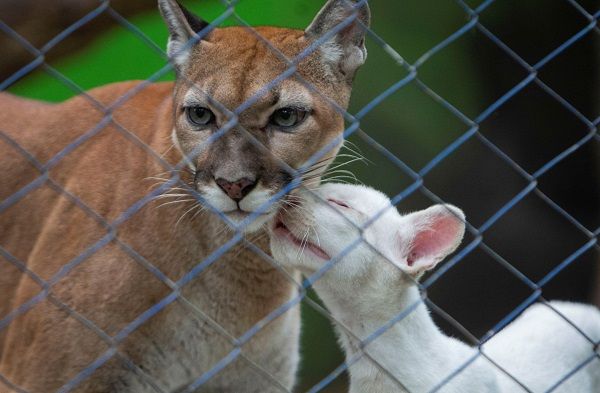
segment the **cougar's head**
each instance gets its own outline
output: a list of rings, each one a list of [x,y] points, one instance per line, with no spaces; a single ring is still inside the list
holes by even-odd
[[[348,105],[352,83],[356,70],[367,58],[364,44],[365,28],[369,24],[370,14],[366,1],[329,0],[305,31],[271,27],[238,27],[214,28],[191,13],[174,0],[159,0],[160,10],[170,30],[168,52],[177,74],[175,94],[173,139],[195,175],[194,183],[197,190],[213,208],[225,213],[232,222],[238,223],[254,212],[261,212],[257,219],[245,227],[246,232],[256,230],[273,216],[279,207],[279,202],[272,202],[292,180],[318,182],[319,176],[335,156],[341,144],[344,127],[343,111]]]

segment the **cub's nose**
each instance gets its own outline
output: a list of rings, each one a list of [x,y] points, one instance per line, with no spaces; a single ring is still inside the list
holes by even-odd
[[[236,181],[231,182],[224,179],[220,178],[215,180],[216,184],[232,199],[237,202],[241,201],[246,195],[250,193],[255,186],[256,182],[247,178],[243,178]]]

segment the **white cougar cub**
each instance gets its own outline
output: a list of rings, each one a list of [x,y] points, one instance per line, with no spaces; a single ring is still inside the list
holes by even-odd
[[[400,215],[383,194],[372,189],[355,185],[325,184],[313,194],[302,192],[300,206],[280,214],[271,227],[271,247],[274,258],[285,266],[296,268],[309,275],[323,267],[329,259],[339,255],[341,259],[314,283],[314,288],[339,324],[337,330],[350,367],[351,392],[426,392],[437,389],[444,392],[493,392],[546,391],[558,385],[554,391],[567,392],[600,392],[600,364],[595,344],[600,338],[600,312],[592,306],[562,302],[533,305],[520,317],[482,346],[482,350],[498,367],[481,355],[453,377],[454,372],[478,354],[478,350],[443,334],[434,323],[425,304],[419,303],[420,294],[415,280],[457,248],[465,232],[464,215],[460,209],[449,205],[438,205],[407,215]],[[404,310],[407,315],[382,333],[380,329]],[[346,248],[359,238],[362,226],[363,241],[347,253]],[[356,339],[367,340],[362,349],[367,355],[354,362],[361,353],[361,343]],[[558,310],[572,325],[553,310]]]

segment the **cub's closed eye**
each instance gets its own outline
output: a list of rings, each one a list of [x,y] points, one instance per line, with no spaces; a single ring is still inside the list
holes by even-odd
[[[327,201],[331,203],[342,207],[345,208],[351,209],[351,207],[345,203],[339,200],[333,199],[327,199]]]
[[[269,120],[269,124],[284,130],[294,127],[300,124],[306,117],[308,111],[297,108],[289,107],[284,107],[276,110],[271,116]]]
[[[215,116],[211,110],[207,108],[198,106],[193,106],[191,107],[186,107],[185,109],[186,115],[188,120],[193,126],[200,127],[206,126],[214,122]]]

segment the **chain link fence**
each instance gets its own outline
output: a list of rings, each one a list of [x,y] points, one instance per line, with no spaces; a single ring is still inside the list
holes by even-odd
[[[300,183],[305,170],[324,158],[338,142],[333,142],[316,154],[301,168],[292,168],[282,162],[294,179],[240,224],[234,223],[180,177],[189,162],[184,158],[174,166],[113,117],[115,111],[149,86],[174,70],[164,51],[139,28],[120,15],[108,1],[99,1],[96,8],[39,48],[32,45],[6,22],[0,20],[0,30],[30,53],[34,59],[0,83],[0,90],[6,90],[39,68],[76,94],[80,95],[103,116],[95,127],[86,131],[46,161],[41,161],[0,128],[0,139],[35,168],[36,176],[23,187],[11,191],[0,203],[0,214],[8,211],[30,194],[45,186],[65,198],[104,229],[104,234],[49,277],[44,277],[29,268],[28,263],[0,244],[1,263],[11,265],[38,285],[37,294],[0,317],[0,332],[9,328],[14,321],[46,300],[61,309],[104,342],[108,348],[56,391],[63,392],[76,390],[98,370],[116,359],[156,392],[166,392],[164,386],[127,354],[120,350],[120,345],[143,325],[173,303],[178,303],[231,344],[232,350],[217,361],[211,369],[190,379],[180,391],[191,392],[201,388],[233,362],[243,360],[273,386],[283,391],[288,390],[275,376],[245,354],[242,348],[268,325],[303,302],[328,319],[333,319],[327,311],[308,295],[311,284],[340,259],[335,257],[315,275],[301,282],[285,271],[244,233],[244,228]],[[466,23],[410,63],[372,28],[362,25],[371,44],[376,45],[405,72],[405,76],[389,86],[360,109],[351,113],[320,93],[318,89],[296,73],[298,64],[356,19],[356,12],[313,42],[295,58],[288,58],[252,27],[235,11],[239,1],[222,1],[226,10],[199,32],[189,45],[193,45],[227,20],[233,20],[252,34],[288,65],[286,71],[259,89],[255,95],[231,111],[217,103],[221,109],[231,115],[231,120],[212,135],[210,144],[239,125],[238,116],[285,79],[294,78],[334,107],[345,118],[344,138],[352,137],[371,148],[411,180],[409,185],[391,199],[396,205],[418,192],[436,204],[444,200],[426,186],[425,178],[433,171],[446,165],[449,157],[470,141],[477,140],[485,146],[487,153],[503,161],[523,180],[525,185],[480,225],[468,225],[469,241],[454,255],[420,284],[424,295],[422,299],[439,319],[465,335],[474,346],[481,346],[535,302],[545,302],[544,287],[585,254],[600,250],[598,239],[600,228],[584,224],[539,188],[539,179],[569,157],[586,146],[598,150],[600,117],[590,118],[543,80],[539,74],[548,64],[582,40],[599,34],[600,8],[590,9],[573,0],[563,1],[586,21],[581,28],[535,62],[527,61],[484,25],[481,16],[499,0],[487,0],[475,5],[468,1],[456,0]],[[171,191],[175,187],[179,187],[235,229],[228,241],[174,281],[138,249],[118,236],[119,229],[150,203]],[[63,41],[97,18],[108,16],[162,58],[165,65],[147,79],[129,90],[113,103],[107,104],[88,94],[73,81],[46,61],[46,56]],[[184,295],[188,285],[236,247],[246,248],[277,268],[298,290],[292,300],[280,305],[242,334],[231,334]],[[57,180],[54,171],[77,149],[96,138],[108,125],[120,132],[122,143],[131,144],[144,151],[152,162],[164,171],[161,184],[153,188],[141,199],[134,201],[116,217],[105,217]],[[111,243],[168,288],[168,293],[123,326],[113,331],[101,327],[53,293],[53,287],[69,279],[78,267]],[[420,71],[437,55],[474,30],[480,32],[493,45],[520,66],[525,75],[475,116],[467,115],[421,80]],[[533,171],[525,169],[480,130],[480,125],[529,86],[536,86],[569,113],[586,131],[581,137]],[[436,282],[476,250],[483,252],[527,287],[529,295],[500,320],[484,336],[477,337],[428,298],[427,292]],[[373,110],[408,85],[415,86],[451,114],[467,130],[455,138],[419,169],[415,169],[365,130],[361,123]],[[586,240],[539,279],[531,279],[484,241],[487,232],[521,202],[533,194],[579,231]],[[345,362],[307,390],[314,393],[325,390],[352,365]],[[590,356],[570,373],[558,377],[550,391],[555,389],[599,355],[592,351]],[[26,388],[0,373],[0,384],[9,391],[26,392]],[[486,355],[480,351],[434,390],[439,390],[475,360]],[[265,147],[248,133],[248,137],[258,149]],[[204,143],[189,156],[195,157],[207,147]],[[351,3],[355,9],[364,6],[366,0]],[[343,254],[357,246],[363,239],[357,239]],[[394,320],[399,321],[412,310],[408,309]],[[377,1],[370,1],[372,9],[378,6]],[[383,332],[375,332],[370,342]],[[590,348],[599,344],[590,340]]]

